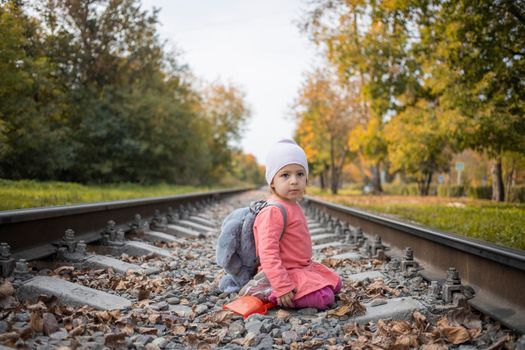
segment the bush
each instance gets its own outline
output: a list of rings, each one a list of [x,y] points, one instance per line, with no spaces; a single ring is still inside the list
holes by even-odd
[[[464,196],[466,192],[465,190],[465,186],[461,185],[439,185],[437,189],[437,195],[441,197],[460,197]]]
[[[509,194],[509,198],[507,200],[508,202],[512,202],[525,203],[525,185],[521,185],[517,186],[513,186],[510,190]]]
[[[386,194],[393,195],[412,195],[416,196],[420,194],[419,191],[417,184],[383,184],[383,189]]]
[[[491,199],[492,197],[492,187],[490,186],[477,186],[473,187],[468,188],[468,196],[472,198],[481,199]]]

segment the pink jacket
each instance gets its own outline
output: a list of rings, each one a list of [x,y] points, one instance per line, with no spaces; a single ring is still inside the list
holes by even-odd
[[[256,247],[261,263],[260,269],[264,271],[272,287],[274,293],[279,297],[295,289],[295,300],[327,286],[335,287],[340,279],[336,273],[323,265],[312,261],[312,244],[310,235],[307,225],[307,221],[301,208],[298,204],[285,201],[279,201],[285,208],[287,212],[287,224],[281,240],[279,240],[283,229],[283,217],[280,209],[274,206],[269,206],[265,208],[258,214],[254,224],[254,231]]]

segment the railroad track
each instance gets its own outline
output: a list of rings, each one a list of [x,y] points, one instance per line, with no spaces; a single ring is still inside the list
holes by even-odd
[[[221,308],[235,296],[222,294],[215,288],[222,272],[214,263],[214,245],[222,219],[235,208],[265,197],[263,192],[237,190],[182,196],[48,209],[6,212],[0,213],[0,304],[0,343],[10,347],[35,348],[81,348],[85,349],[122,348],[150,349],[223,348],[295,349],[306,348],[405,348],[423,346],[438,349],[465,344],[466,348],[524,348],[523,318],[516,314],[523,308],[523,301],[505,290],[520,287],[524,283],[523,266],[511,259],[523,262],[523,256],[519,251],[505,258],[502,252],[493,247],[487,253],[481,244],[464,248],[457,237],[452,243],[444,233],[430,239],[431,243],[422,242],[430,233],[422,229],[310,198],[304,202],[313,243],[314,258],[332,267],[343,277],[344,287],[332,311],[305,309],[297,311],[272,309],[268,316],[254,315],[245,320]],[[491,286],[475,276],[471,264],[483,264],[464,252],[517,271],[518,282],[511,285],[512,279],[505,279],[505,288]],[[514,312],[493,312],[494,296],[500,299]],[[454,253],[438,253],[435,244],[458,250]],[[494,320],[466,307],[467,299],[476,309],[498,320]],[[506,268],[500,268],[499,272],[489,272],[507,276]],[[511,328],[506,329],[497,325],[499,321]]]

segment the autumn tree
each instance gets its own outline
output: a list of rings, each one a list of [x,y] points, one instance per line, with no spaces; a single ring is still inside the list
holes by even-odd
[[[425,100],[419,100],[417,104],[407,108],[388,123],[385,128],[385,135],[388,145],[388,156],[394,171],[401,170],[407,175],[415,178],[421,195],[425,196],[429,194],[429,189],[434,173],[442,171],[448,171],[449,163],[452,156],[448,141],[447,132],[440,123],[438,110],[432,104]]]
[[[504,189],[502,175],[502,157],[505,152],[525,153],[525,90],[522,85],[525,74],[525,8],[521,2],[505,1],[472,2],[460,1],[440,1],[437,6],[425,1],[416,1],[411,4],[421,36],[421,45],[426,48],[422,57],[426,62],[427,83],[438,97],[441,108],[449,110],[447,123],[449,124],[450,136],[457,140],[459,149],[470,148],[483,152],[493,159],[492,174],[492,199],[500,201],[504,199]]]
[[[175,53],[166,50],[157,33],[157,11],[144,11],[139,0],[38,0],[30,3],[16,0],[5,0],[0,3],[0,147],[0,177],[87,182],[112,182],[127,181],[143,183],[162,182],[200,184],[220,180],[219,174],[228,170],[235,141],[239,139],[243,124],[249,114],[240,89],[214,83],[206,94],[196,87],[195,78]]]
[[[218,179],[225,174],[232,158],[233,153],[237,150],[243,129],[251,113],[243,91],[232,83],[226,84],[219,82],[214,82],[204,89],[203,96],[203,111],[205,118],[209,121],[211,128],[211,133],[208,141],[211,160],[211,165],[214,172],[210,175],[214,179]]]
[[[349,144],[348,139],[350,130],[356,125],[360,116],[359,103],[355,90],[351,90],[348,85],[341,85],[335,75],[328,69],[317,69],[308,76],[300,92],[296,103],[295,112],[298,122],[298,126],[295,137],[304,148],[310,162],[313,166],[313,174],[321,175],[321,181],[323,185],[328,174],[332,193],[336,194],[340,185],[342,169],[349,155]]]
[[[393,9],[391,2],[362,1],[321,0],[313,2],[315,6],[308,14],[303,24],[303,28],[310,37],[323,51],[328,59],[334,64],[343,80],[351,84],[358,80],[360,87],[360,98],[361,110],[369,125],[362,127],[357,138],[360,144],[355,146],[373,163],[372,172],[373,176],[372,183],[375,192],[382,192],[380,180],[381,165],[386,158],[386,143],[383,136],[383,127],[389,116],[396,112],[398,108],[396,97],[404,91],[410,65],[407,50],[410,30],[401,10]]]

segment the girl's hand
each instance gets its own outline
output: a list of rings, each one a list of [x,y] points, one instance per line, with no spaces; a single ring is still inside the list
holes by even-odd
[[[277,298],[277,302],[279,306],[283,307],[292,308],[294,307],[293,301],[294,295],[295,297],[295,293],[293,290],[283,295],[282,296]]]

